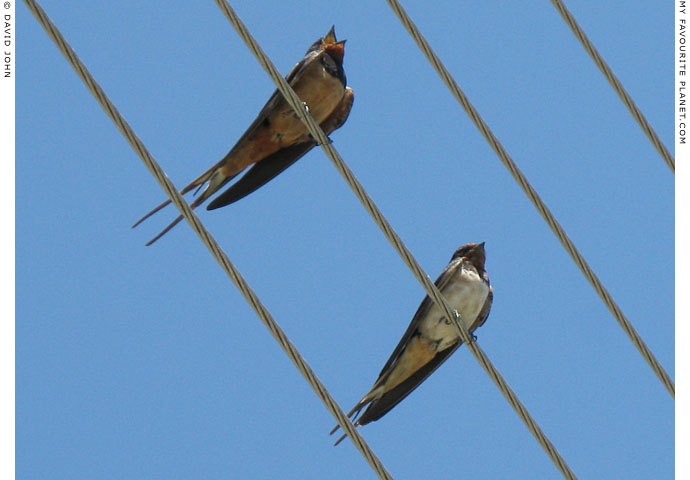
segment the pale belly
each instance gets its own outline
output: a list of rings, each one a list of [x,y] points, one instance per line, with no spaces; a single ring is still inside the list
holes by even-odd
[[[452,308],[457,310],[465,326],[469,329],[481,311],[489,292],[489,286],[485,284],[477,273],[473,269],[459,268],[456,273],[454,279],[442,291],[443,296]],[[452,321],[447,321],[437,306],[433,304],[426,318],[422,321],[420,326],[423,336],[435,342],[440,342],[436,350],[441,351],[454,343],[459,336],[458,330]]]

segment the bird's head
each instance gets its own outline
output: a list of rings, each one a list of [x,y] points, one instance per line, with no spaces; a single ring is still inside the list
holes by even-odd
[[[484,242],[478,243],[480,244],[470,243],[465,245],[457,249],[453,255],[451,261],[463,257],[469,261],[479,270],[484,270],[485,257]]]
[[[322,49],[338,62],[342,63],[344,56],[344,45],[346,40],[337,41],[333,25],[326,35],[318,40],[312,45],[312,49]]]

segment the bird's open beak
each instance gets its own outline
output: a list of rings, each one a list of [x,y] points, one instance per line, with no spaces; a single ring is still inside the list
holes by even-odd
[[[334,25],[329,31],[323,38],[322,43],[323,49],[331,56],[342,61],[344,54],[344,45],[347,40],[338,41],[335,34]]]
[[[333,25],[327,34],[323,37],[322,42],[324,46],[332,44],[336,44],[337,40],[335,33],[335,26]]]

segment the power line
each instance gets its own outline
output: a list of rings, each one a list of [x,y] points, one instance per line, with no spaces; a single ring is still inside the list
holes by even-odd
[[[448,317],[455,319],[462,338],[512,404],[518,413],[549,453],[558,456],[557,466],[562,469],[563,464],[569,473],[568,478],[575,478],[565,463],[509,387],[477,345],[471,339],[462,322],[458,322],[457,313],[451,310],[436,288],[424,273],[396,234],[328,141],[326,136],[313,121],[302,104],[268,59],[226,2],[219,2],[220,6],[267,70],[315,138],[319,141],[367,209],[374,216],[386,235],[425,287],[433,300],[438,302]],[[302,359],[255,295],[184,201],[175,190],[171,183],[121,116],[42,10],[31,0],[24,0],[68,59],[87,86],[154,174],[173,201],[220,263],[248,301],[299,369]],[[324,400],[322,394],[329,395],[305,363],[300,370],[348,434],[381,478],[391,478],[372,453],[369,457],[365,444],[352,425],[332,399]]]
[[[341,426],[350,436],[356,446],[381,479],[393,479],[386,469],[354,427],[313,371],[299,353],[244,279],[172,184],[155,160],[118,111],[43,10],[34,0],[24,0],[31,11],[73,67],[79,76],[148,168],[156,178],[163,189],[219,263],[270,332]]]
[[[461,338],[499,388],[514,409],[565,477],[569,479],[577,478],[567,464],[507,383],[470,335],[463,323],[458,321],[457,312],[450,308],[438,289],[425,273],[386,219],[371,199],[320,128],[306,110],[303,104],[260,47],[226,0],[215,0],[247,46],[267,72],[278,88],[306,125],[311,135],[319,142],[329,158],[387,238],[424,288],[429,296],[443,312],[446,318],[454,319]]]
[[[673,157],[655,132],[624,87],[592,43],[586,35],[573,16],[561,0],[551,0],[551,2],[561,15],[564,20],[573,32],[582,45],[631,113],[644,132],[673,173],[675,173],[675,162]]]
[[[675,398],[675,386],[670,377],[641,338],[625,315],[575,246],[566,233],[524,175],[460,88],[411,19],[397,0],[386,0],[392,9],[454,96],[483,135],[491,147],[537,209],[561,243],[628,336],[670,394]]]
[[[431,299],[440,306],[448,317],[457,319],[457,313],[450,308],[389,224],[369,197],[318,126],[313,121],[302,103],[275,68],[225,1],[217,1],[219,6],[288,100],[306,125],[313,137],[319,141],[327,154],[405,262],[425,288]],[[109,101],[98,85],[93,81],[93,89],[86,78],[82,77],[89,88],[102,105],[121,131],[147,164],[146,156],[151,159],[151,164],[147,165],[180,210],[215,256],[214,247],[220,255],[219,262],[225,268],[223,257],[227,264],[226,270],[228,274],[284,349],[299,368],[297,359],[290,356],[290,346],[301,361],[299,354],[291,344],[252,291],[196,217],[178,194],[165,175],[142,146],[141,152],[137,145],[141,143]],[[567,478],[575,478],[565,463],[509,387],[476,343],[470,341],[469,334],[461,323],[456,322],[463,340],[495,382],[552,458],[556,457],[555,463]],[[349,421],[341,422],[337,414],[329,408],[349,435],[355,434],[354,441],[358,436]],[[73,65],[78,74],[89,73],[74,54],[76,61]],[[36,12],[41,9],[32,0],[24,0],[30,8],[35,5],[34,15],[41,21],[41,16]],[[309,368],[308,372],[300,370],[311,384],[309,372],[315,381],[321,384]],[[323,387],[323,391],[333,403],[333,407],[342,417],[342,413]],[[63,50],[66,57],[72,62],[70,54]],[[53,39],[61,50],[60,43],[55,37]],[[44,28],[51,34],[50,29],[44,24]],[[320,390],[312,385],[318,395]],[[121,119],[123,123],[118,123],[116,116]],[[440,67],[445,70],[443,65],[439,62]],[[71,50],[65,41],[66,48]],[[391,477],[379,475],[383,478]],[[352,431],[347,428],[348,424]]]

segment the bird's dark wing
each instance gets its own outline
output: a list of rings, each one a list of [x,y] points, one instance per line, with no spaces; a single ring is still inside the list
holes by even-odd
[[[310,141],[283,148],[277,152],[254,164],[243,176],[220,195],[215,198],[207,207],[207,210],[213,210],[233,203],[248,195],[267,183],[298,160],[313,148],[317,143]]]
[[[368,407],[357,421],[357,425],[363,425],[379,419],[399,403],[414,390],[430,375],[461,345],[461,341],[458,341],[446,349],[437,353],[432,360],[426,363],[413,374],[394,388],[386,392],[379,398],[371,402]]]

